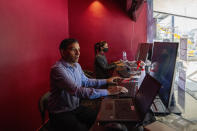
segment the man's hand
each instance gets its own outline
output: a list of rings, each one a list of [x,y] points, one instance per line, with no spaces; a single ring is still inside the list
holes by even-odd
[[[125,64],[123,63],[117,63],[116,66],[121,67],[121,66],[125,66]]]
[[[117,77],[110,77],[112,78],[107,79],[107,83],[109,84],[118,85],[118,83],[122,83],[120,82],[124,79],[123,78]]]
[[[114,64],[118,64],[122,62],[120,60],[118,61],[113,62]]]
[[[116,95],[120,93],[127,93],[128,91],[125,87],[119,86],[114,86],[116,87],[111,87],[107,89],[108,91],[108,95]]]
[[[117,61],[112,63],[116,64],[117,67],[125,66],[125,64],[121,61]]]

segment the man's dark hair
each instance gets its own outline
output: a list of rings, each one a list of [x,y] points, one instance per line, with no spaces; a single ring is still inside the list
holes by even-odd
[[[62,41],[59,46],[59,50],[61,50],[64,49],[62,50],[67,49],[67,47],[73,43],[78,43],[78,41],[76,39],[72,38],[68,38],[63,40]]]

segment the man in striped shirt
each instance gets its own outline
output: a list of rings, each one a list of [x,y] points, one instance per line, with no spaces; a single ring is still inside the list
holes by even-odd
[[[86,98],[93,99],[109,95],[113,95],[127,92],[127,89],[123,87],[119,87],[115,86],[114,88],[106,89],[99,89],[100,86],[108,84],[115,84],[114,80],[118,78],[116,77],[105,79],[90,79],[85,76],[78,61],[80,54],[80,47],[78,41],[74,39],[64,39],[61,43],[59,47],[60,53],[62,58],[58,61],[56,63],[51,69],[50,76],[50,80],[51,94],[49,98],[49,116],[52,127],[57,131],[62,130],[83,131],[87,131],[95,121],[97,113],[89,108],[79,105],[80,98]],[[96,87],[98,88],[91,88]]]

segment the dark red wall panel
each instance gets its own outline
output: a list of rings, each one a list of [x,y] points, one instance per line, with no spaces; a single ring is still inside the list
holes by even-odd
[[[0,3],[0,74],[0,110],[1,108],[0,130],[7,130],[11,131],[15,130],[22,131],[27,131],[34,130],[41,125],[41,119],[38,110],[38,100],[41,95],[49,89],[49,73],[51,65],[59,58],[58,46],[60,41],[64,38],[69,36],[68,29],[68,0],[57,0],[53,1],[43,0],[15,0],[9,1],[5,0],[1,0]]]
[[[133,60],[137,49],[138,43],[142,42],[146,42],[146,4],[144,4],[141,13],[137,22],[133,22],[127,15],[123,8],[122,8],[120,0],[69,0],[69,27],[70,37],[77,38],[79,41],[81,49],[81,54],[79,62],[83,67],[85,69],[93,69],[94,57],[94,44],[101,40],[106,40],[109,44],[110,48],[107,54],[108,60],[109,61],[119,60],[122,56],[122,51],[126,51],[128,55],[128,60]]]

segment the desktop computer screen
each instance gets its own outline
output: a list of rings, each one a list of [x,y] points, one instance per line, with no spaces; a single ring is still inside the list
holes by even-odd
[[[136,60],[140,60],[145,62],[147,60],[151,61],[152,51],[153,44],[151,43],[140,43],[138,46],[138,50],[136,56]]]
[[[151,67],[150,71],[150,75],[152,76],[156,79],[162,84],[162,88],[160,89],[159,96],[166,108],[169,108],[169,106],[173,105],[175,101],[173,95],[172,86],[174,74],[175,67],[177,54],[178,47],[178,43],[172,42],[155,42],[154,44],[153,51]],[[171,96],[173,97],[171,101]]]

